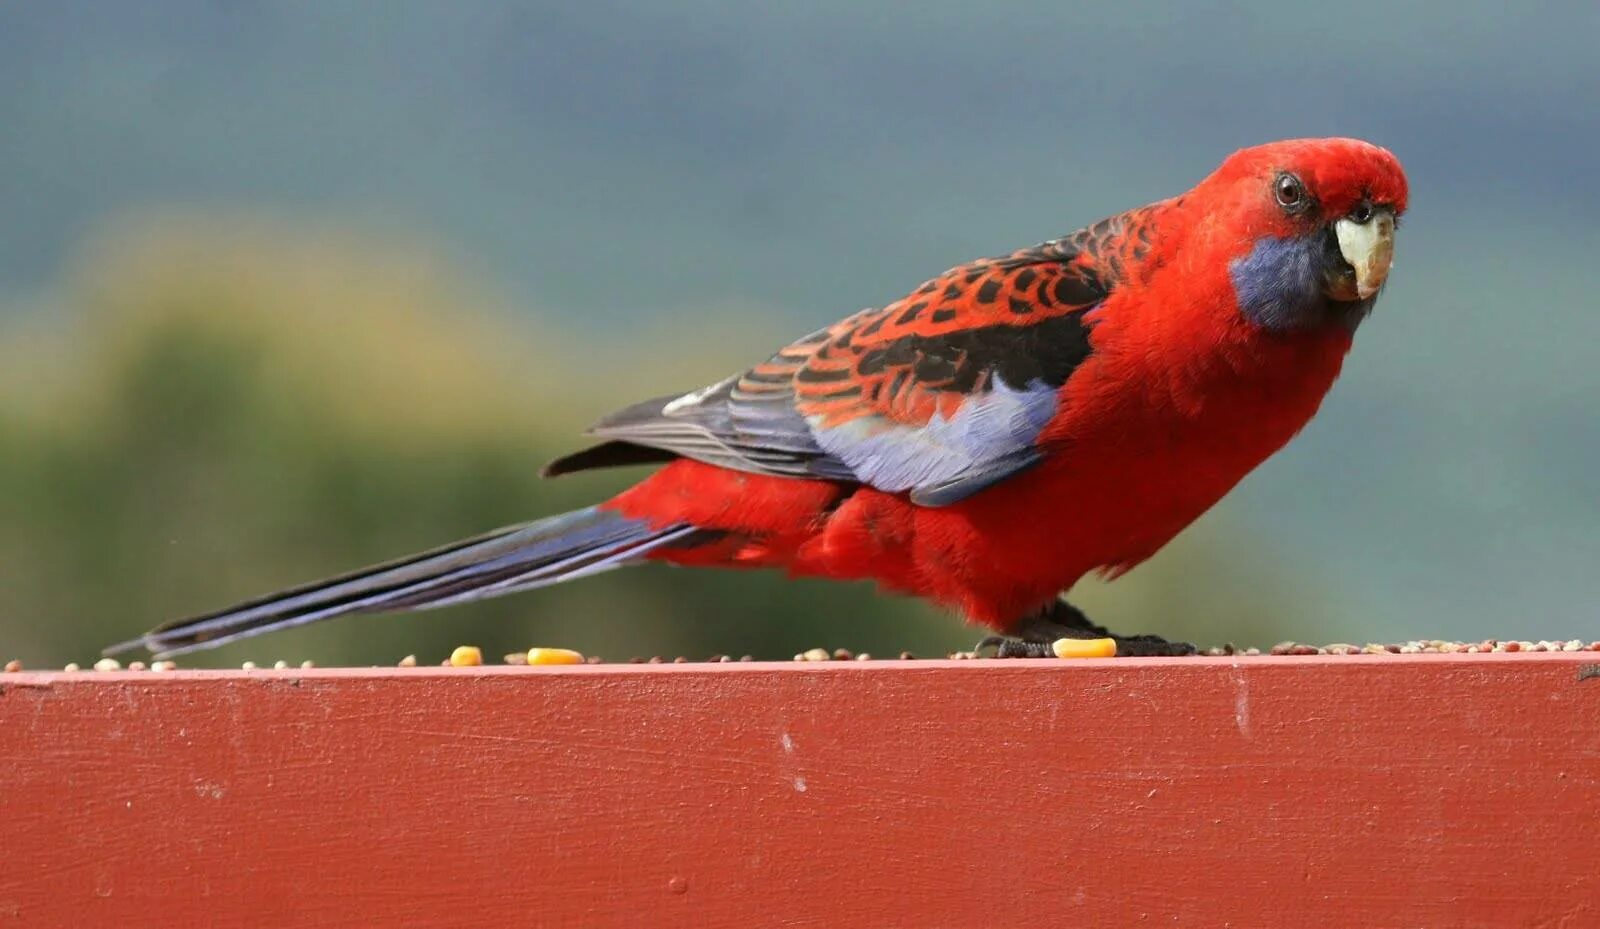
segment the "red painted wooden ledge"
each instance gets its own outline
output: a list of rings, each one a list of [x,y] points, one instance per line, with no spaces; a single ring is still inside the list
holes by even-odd
[[[3,675],[0,679],[0,926],[278,926],[891,927],[1516,927],[1600,927],[1600,654],[1581,653],[1021,662],[974,661]]]

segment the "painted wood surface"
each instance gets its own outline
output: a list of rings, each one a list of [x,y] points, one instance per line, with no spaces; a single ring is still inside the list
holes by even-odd
[[[4,675],[0,680],[0,927],[354,926],[811,927],[1315,927],[1319,929],[1600,927],[1600,655],[1582,653],[1022,662],[975,661]]]

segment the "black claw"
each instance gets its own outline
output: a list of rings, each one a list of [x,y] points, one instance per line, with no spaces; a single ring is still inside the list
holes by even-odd
[[[1116,654],[1120,656],[1184,656],[1196,654],[1199,649],[1191,643],[1169,641],[1157,635],[1119,636],[1092,622],[1079,610],[1061,599],[1043,613],[1026,617],[1016,624],[1013,636],[990,635],[980,641],[973,651],[980,653],[993,646],[997,658],[1029,657],[1028,658],[1054,657],[1053,641],[1062,638],[1112,638],[1116,644]]]
[[[996,649],[994,658],[1036,658],[1055,657],[1051,643],[1025,640],[1006,636],[993,635],[984,638],[974,648],[974,652],[981,654],[986,649],[992,646]]]

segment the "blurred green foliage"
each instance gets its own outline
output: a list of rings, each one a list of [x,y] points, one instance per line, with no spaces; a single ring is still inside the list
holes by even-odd
[[[121,224],[92,244],[39,309],[9,315],[0,357],[0,652],[37,666],[92,660],[99,648],[162,621],[517,521],[591,503],[638,475],[628,472],[541,481],[538,466],[573,446],[584,423],[631,399],[709,381],[750,361],[738,343],[774,344],[786,335],[710,318],[694,321],[694,333],[725,322],[727,357],[705,358],[707,339],[661,333],[623,333],[599,345],[511,319],[424,246],[231,217],[161,215]],[[194,665],[313,658],[322,663],[388,663],[410,652],[435,662],[457,643],[480,643],[491,657],[534,644],[563,645],[610,657],[724,653],[779,657],[816,645],[894,654],[905,647],[924,654],[970,645],[977,633],[929,606],[875,593],[870,586],[790,581],[772,573],[693,571],[651,566],[485,603],[396,617],[357,617],[253,640],[187,659]],[[1260,645],[1286,635],[1308,611],[1262,583],[1281,572],[1245,540],[1208,519],[1159,558],[1108,589],[1090,584],[1079,601],[1101,620],[1127,628]]]

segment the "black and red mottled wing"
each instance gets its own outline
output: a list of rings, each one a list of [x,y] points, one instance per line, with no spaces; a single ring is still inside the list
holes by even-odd
[[[948,505],[1034,464],[1045,454],[1035,442],[1057,411],[1060,388],[1091,353],[1089,313],[1109,296],[1126,260],[1142,252],[1148,241],[1148,208],[1103,221],[1071,235],[1005,256],[953,268],[894,304],[863,311],[795,342],[745,373],[686,395],[653,399],[609,416],[590,431],[607,442],[550,463],[547,474],[686,457],[744,471],[860,483],[891,492],[908,492],[920,505]]]

